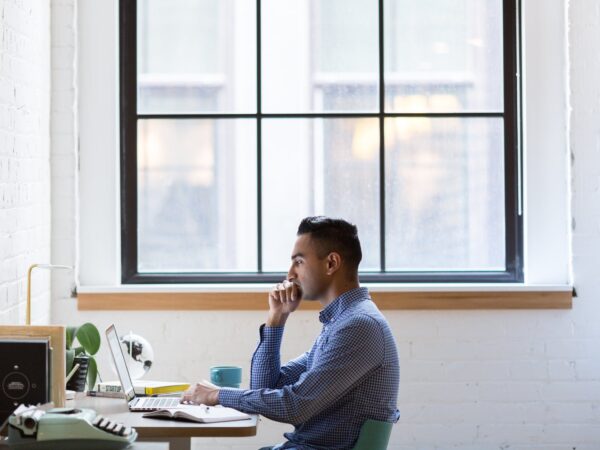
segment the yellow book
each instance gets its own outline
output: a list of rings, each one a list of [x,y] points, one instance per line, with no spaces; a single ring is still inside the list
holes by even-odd
[[[149,386],[145,387],[145,394],[148,395],[166,394],[173,393],[182,392],[186,390],[190,387],[190,383],[182,383],[180,384],[176,384],[160,386]],[[135,392],[135,386],[134,389]]]

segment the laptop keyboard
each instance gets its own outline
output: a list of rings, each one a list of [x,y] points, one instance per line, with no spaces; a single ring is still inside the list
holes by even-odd
[[[152,398],[146,399],[143,405],[144,408],[166,408],[175,407],[180,404],[180,399],[171,397],[172,398],[162,398],[156,397],[158,398]]]

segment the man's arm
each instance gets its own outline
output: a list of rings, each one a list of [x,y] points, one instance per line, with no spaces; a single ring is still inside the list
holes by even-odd
[[[278,388],[288,384],[292,384],[296,382],[301,374],[305,371],[308,357],[308,352],[287,363],[285,366],[281,367],[280,358],[280,349],[284,328],[282,327],[270,327],[263,325],[260,330],[260,343],[252,358],[251,366],[250,389],[273,388]]]
[[[218,395],[220,404],[251,413],[257,413],[274,420],[296,425],[306,421],[331,405],[351,389],[366,375],[382,363],[384,355],[384,339],[382,330],[373,318],[361,315],[351,319],[348,324],[329,337],[329,341],[309,371],[303,373],[294,384],[284,386],[278,389],[257,389],[251,390],[221,389]]]
[[[294,382],[304,370],[306,364],[304,355],[292,361],[282,369],[280,359],[280,348],[285,324],[290,314],[297,309],[301,301],[301,292],[297,285],[287,280],[285,280],[272,288],[268,296],[269,310],[266,323],[260,330],[260,343],[252,358],[251,371],[251,389],[268,388],[273,388]]]
[[[303,355],[291,361],[284,367],[280,367],[280,349],[284,326],[290,314],[297,309],[301,301],[302,292],[298,286],[287,279],[273,287],[268,296],[269,308],[266,324],[260,327],[260,343],[252,358],[251,373],[251,388],[255,389],[264,388],[274,388],[295,382],[303,371],[305,371],[307,355]],[[190,387],[182,396],[182,401],[200,404],[214,405],[218,403],[219,390],[200,382]]]
[[[282,367],[279,366],[279,345],[281,341],[282,330],[273,329],[274,335],[262,341],[263,332],[265,328],[264,324],[261,328],[261,342],[252,360],[250,388],[255,390],[268,388],[277,389],[287,385],[294,384],[306,370],[309,352],[299,356]],[[219,387],[205,381],[193,385],[185,391],[182,397],[182,401],[198,404],[215,405],[219,403]],[[278,341],[274,343],[269,341],[277,336]],[[269,334],[268,328],[265,334]]]

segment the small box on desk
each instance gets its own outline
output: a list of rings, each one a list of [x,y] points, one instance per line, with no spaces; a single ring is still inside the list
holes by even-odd
[[[50,399],[50,393],[51,383],[50,379],[51,367],[51,360],[49,339],[39,338],[18,338],[0,338],[0,354],[2,358],[0,365],[0,423],[3,423],[19,404],[29,404],[33,405],[47,403]]]

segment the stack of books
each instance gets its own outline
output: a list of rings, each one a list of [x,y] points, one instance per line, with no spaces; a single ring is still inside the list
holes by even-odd
[[[181,393],[189,388],[190,384],[182,382],[156,381],[144,380],[134,380],[134,391],[137,396],[145,396],[171,394]],[[97,385],[96,396],[114,396],[122,393],[122,388],[120,382],[116,381],[107,381],[105,382],[99,382]]]

